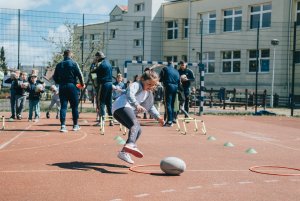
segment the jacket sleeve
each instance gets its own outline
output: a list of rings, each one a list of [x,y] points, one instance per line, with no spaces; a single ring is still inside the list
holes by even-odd
[[[135,97],[137,93],[140,89],[140,87],[141,87],[139,82],[135,82],[131,84],[127,89],[126,96],[127,94],[128,101],[130,104],[131,105],[135,107],[139,105],[137,102],[136,97]]]
[[[81,85],[84,85],[84,82],[83,75],[79,66],[77,62],[75,62],[75,67],[76,71],[75,69],[78,78],[79,80]]]
[[[195,77],[193,71],[189,69],[187,78],[188,78],[189,81],[194,81],[195,79]]]
[[[59,66],[58,68],[59,63],[58,66],[57,64],[53,75],[53,80],[54,80],[56,84],[60,84],[59,77],[59,71],[58,73],[59,69],[58,70]]]

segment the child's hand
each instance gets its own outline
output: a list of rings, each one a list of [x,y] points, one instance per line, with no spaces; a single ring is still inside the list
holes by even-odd
[[[161,117],[160,117],[157,119],[161,126],[164,126],[164,119]]]
[[[140,113],[146,112],[146,109],[140,105],[137,105],[136,108],[137,112]]]

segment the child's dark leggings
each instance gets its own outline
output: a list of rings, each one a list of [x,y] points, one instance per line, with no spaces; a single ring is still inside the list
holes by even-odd
[[[126,143],[131,143],[135,144],[139,137],[141,133],[141,129],[140,124],[137,120],[136,116],[132,109],[127,107],[122,107],[124,108],[117,109],[114,113],[113,115],[116,120],[127,128],[129,129],[128,139],[127,139]]]

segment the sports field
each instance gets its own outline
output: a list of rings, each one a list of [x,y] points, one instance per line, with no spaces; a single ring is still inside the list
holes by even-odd
[[[125,139],[117,124],[113,127],[106,126],[104,135],[100,135],[99,127],[95,127],[95,114],[89,113],[81,113],[79,122],[81,126],[81,130],[77,132],[71,131],[71,120],[69,115],[68,124],[69,132],[64,134],[59,132],[59,121],[55,119],[47,119],[43,118],[38,122],[29,122],[25,119],[19,121],[5,122],[5,129],[0,132],[0,201],[7,201],[54,201],[100,200],[108,201],[127,200],[188,201],[192,200],[223,201],[298,201],[300,197],[300,119],[282,116],[229,116],[205,115],[195,117],[204,121],[206,126],[207,134],[203,135],[201,131],[193,132],[194,123],[187,124],[187,134],[183,135],[176,131],[176,126],[165,128],[152,124],[142,126],[143,132],[138,142],[138,147],[144,154],[144,158],[140,159],[132,157],[135,162],[134,166],[141,165],[157,165],[148,167],[134,168],[151,174],[136,173],[129,170],[132,166],[117,158],[117,153],[123,147],[114,139],[117,135]],[[159,164],[161,160],[168,156],[178,157],[185,161],[187,167],[186,171],[179,176],[167,176],[160,171]],[[249,167],[266,174],[261,174],[250,171]],[[267,165],[275,167],[254,167]]]

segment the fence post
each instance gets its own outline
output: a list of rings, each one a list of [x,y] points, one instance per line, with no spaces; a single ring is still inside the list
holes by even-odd
[[[204,84],[204,66],[201,62],[199,65],[200,73],[200,99],[199,114],[200,116],[203,115],[204,107],[204,91],[205,93]]]
[[[245,105],[245,110],[247,110],[248,102],[248,89],[245,89],[245,102],[246,100]]]

